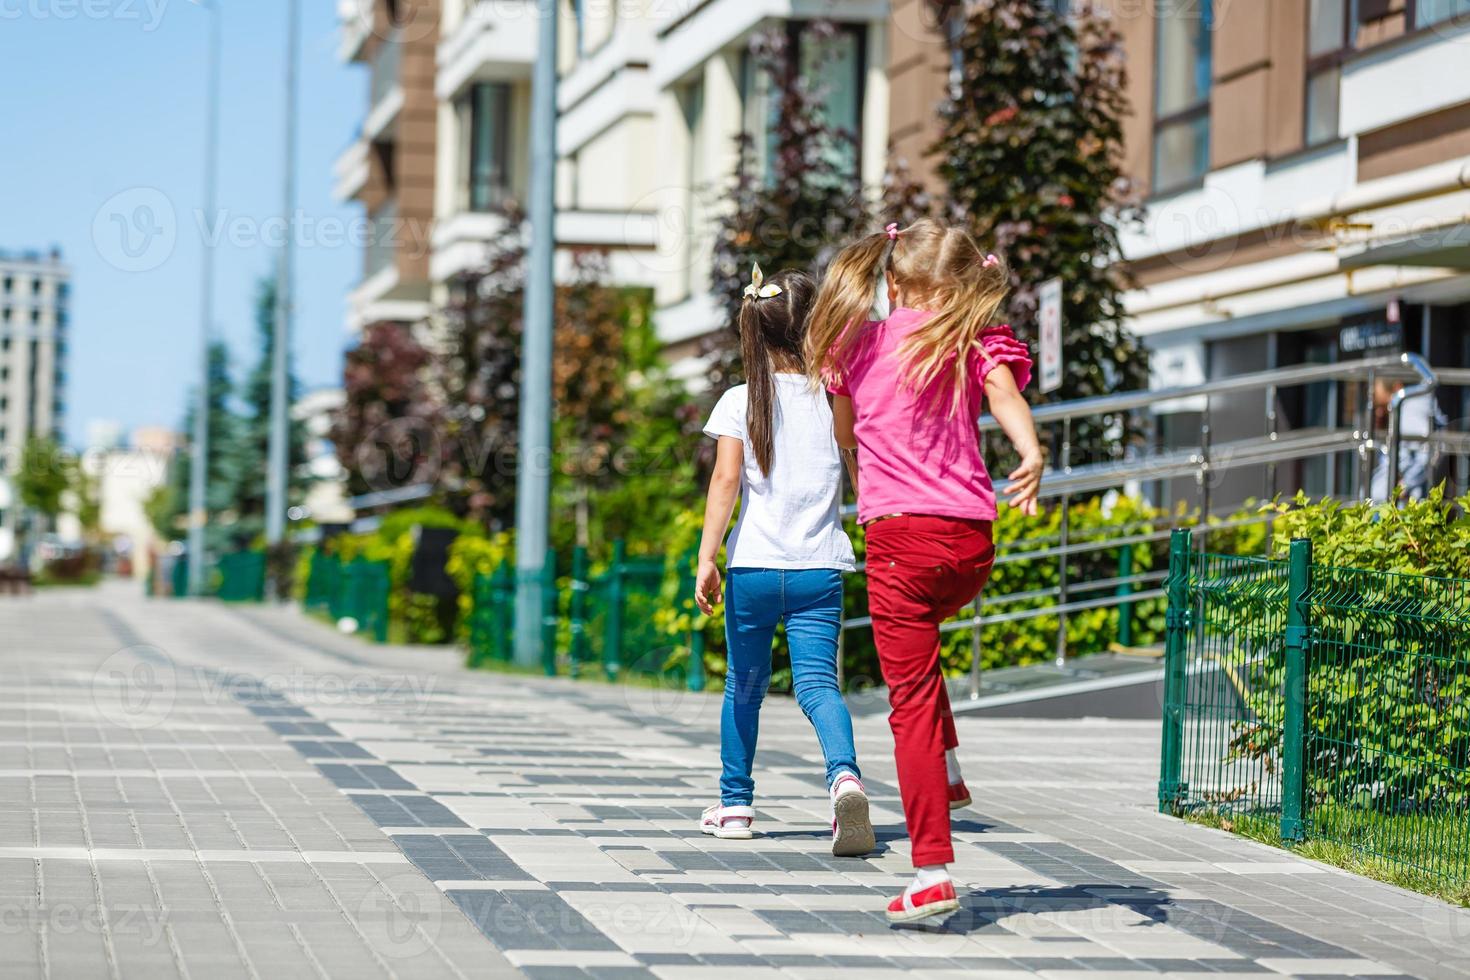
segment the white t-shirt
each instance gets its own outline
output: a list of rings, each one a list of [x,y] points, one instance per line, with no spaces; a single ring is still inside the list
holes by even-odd
[[[805,375],[776,373],[773,412],[773,462],[769,477],[762,474],[746,435],[747,385],[738,385],[723,394],[703,429],[711,437],[730,436],[744,443],[741,507],[737,523],[727,542],[727,567],[854,570],[854,551],[841,523],[839,512],[842,462],[834,437],[832,415],[825,392],[811,390]]]

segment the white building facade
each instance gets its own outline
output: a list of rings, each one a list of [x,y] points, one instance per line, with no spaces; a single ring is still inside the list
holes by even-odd
[[[567,275],[574,249],[593,248],[606,254],[611,283],[650,289],[658,334],[675,360],[694,349],[694,341],[725,324],[729,312],[717,309],[709,294],[711,198],[734,177],[740,132],[761,141],[770,122],[765,94],[746,51],[758,31],[820,18],[839,24],[830,109],[837,125],[860,135],[859,172],[869,188],[882,182],[888,133],[887,1],[721,0],[703,4],[665,4],[660,0],[580,1],[563,5],[560,36],[556,182],[558,275]],[[433,218],[426,274],[431,307],[443,303],[451,280],[484,264],[487,244],[500,232],[499,206],[508,198],[524,202],[530,183],[531,74],[537,46],[535,0],[422,0],[419,4],[397,4],[399,18],[438,16],[433,81],[435,115]],[[383,49],[379,36],[404,36],[405,29],[384,28],[387,0],[345,0],[343,57],[371,61],[366,51]],[[339,162],[339,194],[358,198],[374,213],[371,156],[358,142]],[[370,293],[370,276],[350,300],[349,327],[372,321],[362,298]]]

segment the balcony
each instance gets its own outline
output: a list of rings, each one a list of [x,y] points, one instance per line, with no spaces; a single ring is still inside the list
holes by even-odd
[[[374,21],[374,0],[338,0],[337,8],[341,35],[338,53],[339,59],[345,63],[360,60],[366,42],[371,35]]]
[[[396,232],[398,221],[398,210],[396,201],[388,201],[370,219],[370,237],[364,252],[364,280],[371,280],[387,269],[393,266],[398,244]]]
[[[430,277],[437,282],[447,281],[458,275],[481,267],[485,264],[487,243],[499,235],[504,228],[504,219],[499,214],[473,211],[466,209],[438,222],[433,232],[430,265]]]
[[[359,136],[338,158],[333,167],[334,181],[333,195],[335,200],[342,202],[353,200],[359,195],[367,182],[370,170],[369,155],[369,142]]]
[[[370,217],[370,237],[364,249],[363,280],[348,297],[348,327],[355,330],[377,321],[415,322],[429,316],[431,308],[427,282],[403,282],[399,272],[399,255],[407,250],[422,247],[400,220],[397,201],[389,201]]]
[[[537,23],[536,4],[531,0],[497,0],[474,4],[453,32],[439,43],[437,54],[436,96],[444,102],[453,99],[476,81],[503,80],[529,77],[537,45]]]
[[[371,59],[371,71],[369,111],[363,125],[363,137],[371,142],[391,135],[391,129],[403,106],[404,94],[401,82],[402,45],[396,33],[379,43]]]

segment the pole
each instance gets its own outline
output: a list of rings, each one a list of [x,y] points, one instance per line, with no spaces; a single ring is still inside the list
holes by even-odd
[[[299,41],[299,0],[288,0],[288,35],[287,46],[283,196],[284,238],[278,257],[275,303],[274,334],[272,341],[272,369],[267,471],[266,538],[268,548],[279,545],[284,538],[287,497],[288,439],[288,375],[291,303],[291,280],[294,228],[297,95],[297,68]]]
[[[1184,702],[1187,691],[1187,664],[1190,617],[1189,573],[1192,550],[1191,533],[1186,527],[1173,530],[1170,540],[1168,575],[1165,588],[1167,599],[1166,615],[1164,700],[1162,711],[1161,767],[1158,795],[1159,812],[1171,813],[1184,801],[1188,787],[1181,781],[1184,721]]]
[[[556,68],[558,0],[538,0],[539,32],[533,83],[532,137],[532,184],[529,203],[530,241],[525,295],[519,426],[520,465],[518,471],[516,514],[517,594],[515,625],[515,656],[518,664],[533,666],[542,659],[540,627],[543,614],[540,579],[549,541],[548,525],[551,458],[551,382],[553,343],[555,180]]]
[[[1310,611],[1307,598],[1311,588],[1312,547],[1310,539],[1296,538],[1290,542],[1288,573],[1289,588],[1285,642],[1286,668],[1283,693],[1282,784],[1280,832],[1283,841],[1302,841],[1305,836],[1304,774],[1307,680],[1307,662],[1310,652]]]
[[[201,6],[209,13],[209,31],[207,45],[205,146],[204,159],[204,212],[209,233],[201,244],[201,282],[199,388],[196,401],[189,490],[188,565],[188,590],[191,595],[203,594],[205,581],[205,531],[207,524],[207,479],[209,452],[210,362],[214,284],[213,226],[216,205],[221,46],[220,13],[215,0],[209,0]]]

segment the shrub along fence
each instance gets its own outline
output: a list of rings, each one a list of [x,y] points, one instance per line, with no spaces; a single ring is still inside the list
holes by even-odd
[[[302,552],[295,578],[303,604],[406,642],[460,642],[472,666],[512,662],[515,579],[513,532],[490,533],[430,507],[392,514],[377,531],[335,536],[329,544]],[[580,549],[548,556],[546,576],[538,583],[548,610],[542,669],[577,676],[642,677],[699,687],[724,674],[724,608],[704,617],[693,603],[694,558],[703,516],[694,510],[678,513],[653,553],[634,554],[635,546],[617,540],[598,553]],[[1124,497],[1106,508],[1099,499],[1072,503],[1071,540],[1076,553],[1068,561],[1072,600],[1088,604],[1114,594],[1149,590],[1135,601],[1073,613],[1066,634],[1069,654],[1078,655],[1107,649],[1110,644],[1145,646],[1159,642],[1164,630],[1163,602],[1154,588],[1164,575],[1167,527],[1189,515],[1165,513]],[[1057,617],[1047,613],[1058,572],[1054,556],[1060,518],[1055,508],[1035,518],[1003,508],[997,528],[1001,556],[986,595],[985,614],[995,620],[978,631],[959,632],[964,617],[945,627],[943,655],[946,673],[963,676],[979,657],[985,669],[1051,660],[1056,651]],[[446,628],[428,597],[413,593],[409,571],[416,561],[415,524],[457,529],[444,569],[459,592]],[[348,605],[343,577],[358,558],[385,564],[389,570],[387,626],[379,630],[380,610]],[[870,631],[858,624],[843,635],[843,672],[850,686],[877,683],[879,674]],[[1230,549],[1255,550],[1264,531],[1258,525],[1211,530],[1211,543]],[[847,578],[846,615],[849,623],[861,624],[866,615],[865,579],[861,571]],[[790,668],[781,643],[773,663],[772,690],[790,690]],[[864,557],[862,534],[852,535],[860,564]]]
[[[1188,531],[1175,531],[1171,543],[1167,584],[1165,696],[1159,806],[1163,811],[1224,813],[1272,821],[1285,841],[1322,840],[1451,882],[1470,882],[1470,580],[1338,567],[1313,562],[1311,540],[1293,540],[1285,560],[1195,553]]]

